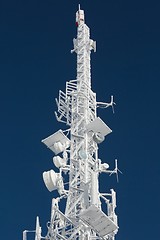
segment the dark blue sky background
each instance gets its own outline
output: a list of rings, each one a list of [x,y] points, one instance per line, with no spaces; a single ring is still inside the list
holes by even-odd
[[[57,123],[53,113],[56,108],[54,99],[58,96],[58,89],[64,90],[66,80],[75,79],[76,73],[76,54],[69,54],[72,47],[72,39],[76,37],[75,16],[79,2],[85,11],[87,24],[91,29],[91,38],[97,41],[97,52],[92,54],[92,88],[97,94],[97,101],[109,101],[110,95],[114,94],[117,105],[113,116],[111,109],[98,111],[99,115],[114,132],[100,146],[100,158],[114,168],[114,159],[118,158],[119,167],[123,173],[118,184],[115,177],[101,176],[101,190],[105,191],[112,186],[117,192],[117,211],[120,229],[116,240],[159,239],[160,219],[160,156],[159,152],[160,120],[160,93],[160,2],[139,0],[132,1],[122,0],[109,1],[105,0],[98,1],[88,0],[60,1],[50,0],[0,0],[0,109],[1,113],[0,122],[1,169],[0,174],[0,219],[1,239],[10,240],[22,240],[22,231],[26,229],[34,229],[36,215],[40,216],[44,236],[46,232],[45,224],[49,220],[51,200],[54,194],[48,192],[43,183],[42,172],[52,168],[52,153],[40,141],[60,129],[66,129],[65,125]]]

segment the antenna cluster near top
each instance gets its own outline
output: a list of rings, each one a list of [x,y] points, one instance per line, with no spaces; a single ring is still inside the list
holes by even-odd
[[[101,193],[99,189],[99,180],[101,173],[105,173],[109,175],[116,174],[118,179],[118,172],[120,172],[117,165],[117,160],[115,160],[115,169],[109,170],[109,164],[98,158],[98,150],[99,146],[112,132],[111,128],[98,116],[97,109],[99,107],[104,108],[115,106],[112,95],[110,103],[100,102],[96,101],[96,93],[93,92],[91,86],[91,66],[90,61],[91,51],[96,51],[96,42],[90,39],[90,28],[85,24],[84,13],[79,4],[76,14],[77,37],[73,39],[73,48],[71,52],[77,54],[77,73],[74,80],[67,81],[65,91],[59,91],[59,96],[56,100],[57,108],[55,114],[57,121],[67,124],[67,129],[64,130],[60,129],[48,137],[44,138],[42,141],[48,149],[52,151],[53,155],[52,160],[56,170],[48,169],[42,173],[46,188],[53,194],[50,219],[47,223],[47,235],[43,237],[38,216],[36,220],[35,240],[61,240],[59,239],[68,240],[114,240],[118,229],[117,216],[115,212],[116,206],[116,192],[112,189],[107,193]],[[65,210],[63,213],[60,209],[59,204],[62,199],[65,206]],[[28,240],[27,237],[30,231],[25,230],[23,233],[23,240]],[[102,202],[105,202],[104,211],[102,209]]]

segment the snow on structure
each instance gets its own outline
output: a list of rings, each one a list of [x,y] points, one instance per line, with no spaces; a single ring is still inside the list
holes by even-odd
[[[58,110],[55,114],[58,121],[63,122],[70,127],[66,131],[60,130],[41,141],[54,153],[53,162],[57,168],[57,173],[52,169],[43,173],[43,179],[46,186],[49,191],[58,191],[59,197],[52,199],[51,218],[47,225],[48,229],[46,237],[41,237],[41,229],[38,216],[36,221],[35,240],[39,240],[43,239],[50,240],[56,240],[60,239],[67,240],[82,240],[103,239],[114,240],[116,234],[118,230],[117,217],[115,213],[116,203],[116,193],[112,188],[110,193],[99,193],[99,176],[102,172],[110,174],[114,173],[117,174],[118,169],[116,160],[116,166],[114,170],[109,170],[109,165],[106,163],[102,163],[98,156],[98,144],[104,141],[106,136],[113,131],[103,122],[101,118],[97,116],[97,107],[106,108],[110,106],[113,107],[113,95],[110,103],[96,102],[96,95],[91,88],[90,58],[91,50],[96,51],[96,42],[90,39],[90,30],[85,23],[84,11],[80,9],[76,12],[77,38],[73,40],[73,52],[77,53],[77,74],[76,79],[66,82],[66,92],[59,91],[59,97],[56,101]],[[66,204],[64,214],[59,208],[59,202],[63,199],[65,199]],[[104,213],[101,208],[101,202],[102,198],[106,205],[106,212]],[[23,240],[27,240],[27,233],[30,231],[23,231]],[[68,174],[69,183],[65,185],[65,179]]]

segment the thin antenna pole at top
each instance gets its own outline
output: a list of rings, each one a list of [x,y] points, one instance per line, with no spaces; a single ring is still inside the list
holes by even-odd
[[[80,11],[80,4],[78,6]]]

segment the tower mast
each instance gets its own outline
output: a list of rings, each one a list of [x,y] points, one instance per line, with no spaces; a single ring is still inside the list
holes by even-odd
[[[58,168],[57,173],[53,170],[47,171],[43,173],[43,179],[49,191],[57,190],[60,196],[52,199],[51,218],[47,225],[48,229],[46,237],[41,237],[41,229],[38,216],[36,221],[35,240],[47,239],[49,240],[66,239],[78,240],[105,239],[114,240],[116,234],[118,230],[117,217],[115,213],[116,203],[116,193],[112,188],[110,193],[99,193],[99,176],[102,172],[110,174],[118,172],[117,161],[115,161],[116,166],[114,170],[109,170],[109,165],[106,163],[102,163],[98,156],[98,146],[112,130],[104,123],[100,117],[97,117],[97,107],[106,108],[114,104],[112,95],[110,103],[96,102],[96,95],[91,88],[90,56],[92,50],[96,51],[96,42],[90,39],[90,29],[85,23],[84,11],[79,8],[76,14],[77,38],[73,40],[73,49],[71,53],[75,52],[77,55],[77,74],[76,79],[66,82],[66,92],[59,91],[59,97],[56,101],[58,110],[55,114],[58,121],[63,122],[70,127],[64,131],[60,130],[41,141],[56,155],[53,158],[54,165]],[[63,198],[65,201],[65,212],[62,213],[59,208],[59,203]],[[106,205],[106,213],[101,210],[101,202],[102,198]],[[27,231],[23,231],[23,240],[27,240]],[[68,178],[68,185],[64,183]]]

